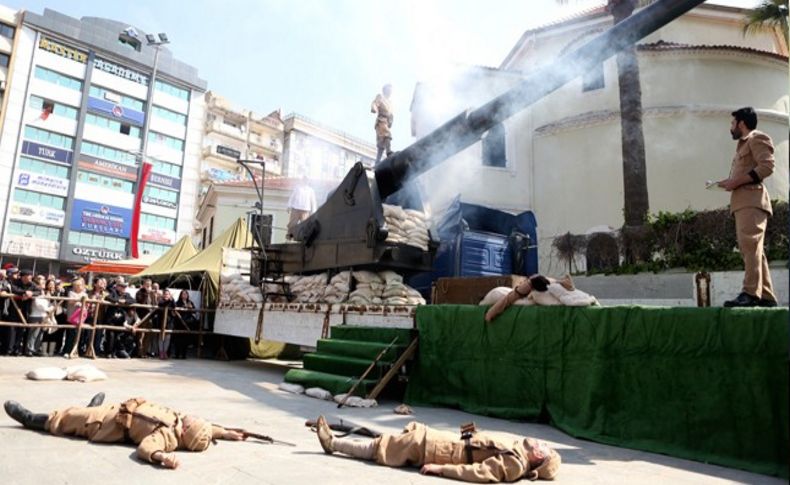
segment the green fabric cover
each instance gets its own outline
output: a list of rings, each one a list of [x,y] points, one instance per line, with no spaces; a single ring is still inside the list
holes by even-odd
[[[547,420],[570,435],[604,443],[649,451],[773,475],[788,477],[788,337],[788,309],[667,308],[630,306],[577,308],[563,307],[511,307],[492,324],[484,324],[485,307],[457,305],[420,306],[416,313],[420,339],[418,362],[409,380],[405,399],[409,404],[459,407],[465,411],[510,419]]]
[[[287,382],[301,385],[306,388],[317,387],[330,391],[334,395],[345,393],[349,391],[356,381],[356,378],[303,369],[291,369],[285,374],[284,379]],[[355,395],[363,396],[376,385],[376,380],[366,379],[356,388]]]
[[[389,344],[397,336],[396,345],[408,345],[413,337],[413,330],[409,329],[391,328],[374,327],[347,325],[331,326],[331,339],[352,340],[374,342]]]
[[[328,354],[339,355],[363,359],[367,359],[368,364],[377,357],[379,353],[387,347],[390,343],[374,342],[369,342],[354,340],[343,340],[331,338],[333,339],[320,339],[317,343],[317,352],[324,354]],[[390,347],[381,359],[383,361],[394,362],[406,346],[397,344]]]
[[[303,359],[304,369],[309,370],[314,370],[344,376],[352,376],[357,378],[365,372],[372,362],[372,359],[362,359],[338,355],[326,354],[319,352],[304,355]],[[373,368],[366,378],[377,380],[381,378],[388,368],[389,363],[380,361],[374,369]]]

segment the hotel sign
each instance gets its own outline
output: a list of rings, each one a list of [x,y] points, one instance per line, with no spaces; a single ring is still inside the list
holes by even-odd
[[[109,61],[98,58],[94,59],[94,66],[95,68],[114,75],[140,84],[146,86],[149,84],[149,77],[137,71],[130,69],[124,67]]]
[[[85,64],[87,61],[87,54],[77,49],[71,48],[59,43],[45,37],[41,37],[39,44],[39,48],[74,61]]]
[[[131,109],[109,101],[89,96],[87,106],[88,110],[108,115],[133,124],[142,126],[144,123],[145,116],[142,112]]]
[[[216,152],[221,155],[227,156],[238,160],[241,156],[241,152],[235,149],[226,146],[220,145],[216,145]]]
[[[70,228],[71,230],[89,232],[124,238],[129,238],[131,229],[132,210],[110,205],[75,199],[73,202],[73,209]]]

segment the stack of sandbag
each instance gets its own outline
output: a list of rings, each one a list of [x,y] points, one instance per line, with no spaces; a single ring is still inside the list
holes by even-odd
[[[325,288],[323,296],[321,301],[327,303],[344,303],[349,295],[351,280],[351,271],[343,271],[332,277],[329,283]]]
[[[383,304],[382,294],[386,286],[384,280],[376,273],[368,271],[354,271],[353,276],[356,282],[355,290],[349,296],[347,303],[357,305],[379,305]]]
[[[424,305],[425,301],[418,291],[403,283],[403,277],[392,271],[383,271],[378,274],[385,281],[385,286],[381,296],[385,305]]]
[[[424,213],[414,210],[400,208],[402,207],[386,204],[382,204],[385,219],[389,232],[386,241],[393,243],[401,243],[417,247],[427,252],[429,239],[428,232],[428,223]]]
[[[275,282],[267,283],[263,284],[264,291],[266,295],[266,302],[275,303],[287,303],[288,301],[286,294],[287,285],[280,283],[276,282],[284,280],[278,280]]]
[[[245,304],[257,304],[263,302],[263,297],[259,288],[252,286],[246,278],[238,273],[231,274],[223,273],[220,278],[221,282],[220,293],[220,305]]]
[[[294,296],[294,301],[302,303],[316,303],[322,301],[327,285],[327,273],[321,273],[315,275],[296,277],[290,287],[291,292]]]

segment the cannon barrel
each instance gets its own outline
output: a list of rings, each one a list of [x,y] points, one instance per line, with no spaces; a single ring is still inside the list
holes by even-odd
[[[527,75],[519,84],[475,110],[463,112],[403,150],[388,157],[375,167],[375,177],[381,199],[385,198],[401,189],[406,181],[422,173],[480,140],[489,129],[546,96],[646,36],[652,33],[703,2],[705,0],[659,0],[614,26],[578,48],[561,56],[551,63]]]

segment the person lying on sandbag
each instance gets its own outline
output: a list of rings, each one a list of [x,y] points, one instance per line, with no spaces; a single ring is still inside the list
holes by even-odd
[[[599,305],[596,298],[580,290],[576,289],[570,276],[567,275],[561,279],[548,278],[541,275],[534,275],[514,288],[500,287],[492,289],[481,302],[481,305],[492,304],[485,316],[485,321],[489,323],[510,306],[514,304],[521,305],[529,305],[552,306],[556,305],[573,306],[584,306]]]

